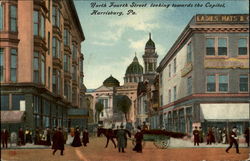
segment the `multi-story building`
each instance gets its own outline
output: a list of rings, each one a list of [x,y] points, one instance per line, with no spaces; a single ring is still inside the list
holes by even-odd
[[[81,108],[84,96],[83,73],[83,55],[81,52],[81,44],[85,39],[77,13],[74,5],[73,0],[62,1],[56,0],[44,0],[24,1],[13,0],[9,1],[2,1],[0,5],[0,38],[1,90],[1,121],[2,127],[7,126],[14,129],[20,127],[39,128],[60,126],[61,127],[68,127],[68,109],[73,108]]]
[[[236,125],[241,133],[245,127],[249,126],[249,14],[219,14],[207,15],[203,14],[194,16],[160,63],[157,69],[159,73],[159,84],[160,112],[163,113],[163,120],[165,124],[165,128],[171,131],[175,131],[191,133],[193,126],[202,126],[205,131],[208,127],[229,128]]]

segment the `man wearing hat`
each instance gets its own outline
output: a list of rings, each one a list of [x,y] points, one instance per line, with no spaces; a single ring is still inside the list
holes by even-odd
[[[135,133],[136,144],[134,148],[133,147],[133,151],[135,151],[141,153],[142,153],[142,147],[143,133],[142,134],[141,129],[139,125],[137,128],[137,130],[138,130],[136,134]]]
[[[236,127],[233,127],[232,131],[230,133],[230,137],[229,135],[230,141],[230,145],[226,150],[227,154],[229,150],[233,145],[234,144],[236,149],[236,153],[240,154],[239,153],[238,142],[237,143],[238,138],[236,133],[237,129]]]
[[[125,152],[124,149],[126,146],[126,131],[123,129],[124,127],[122,123],[119,130],[118,128],[117,135],[118,147],[118,151],[121,152],[121,148],[123,153]]]

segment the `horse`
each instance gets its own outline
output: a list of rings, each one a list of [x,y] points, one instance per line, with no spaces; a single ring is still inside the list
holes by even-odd
[[[117,138],[117,133],[118,129],[115,130],[102,128],[98,128],[97,132],[97,136],[100,137],[101,134],[105,134],[103,135],[107,138],[107,142],[105,148],[107,148],[109,141],[110,140],[112,141],[116,149],[116,145],[114,139],[115,138]],[[127,130],[125,128],[125,131],[128,135],[131,139],[131,133]]]

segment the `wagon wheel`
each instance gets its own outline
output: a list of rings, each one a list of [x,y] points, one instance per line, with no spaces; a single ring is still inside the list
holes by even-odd
[[[136,144],[136,140],[135,139],[131,139],[132,141],[132,145],[135,146]],[[144,147],[146,143],[146,141],[142,140],[142,147]]]
[[[169,146],[170,140],[167,136],[166,138],[160,138],[155,140],[154,143],[155,146],[160,149],[165,149]]]

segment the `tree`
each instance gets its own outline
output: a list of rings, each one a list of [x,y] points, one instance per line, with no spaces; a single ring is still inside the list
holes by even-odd
[[[99,121],[100,114],[103,110],[104,109],[104,105],[100,102],[97,102],[95,105],[95,110],[97,111],[98,121]]]
[[[124,114],[126,121],[127,123],[128,119],[128,112],[130,111],[131,103],[132,105],[131,101],[128,96],[124,95],[122,95],[118,97],[117,100],[117,105],[119,110]]]

